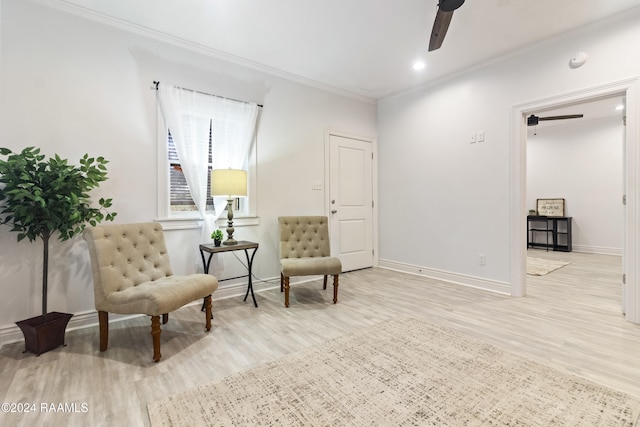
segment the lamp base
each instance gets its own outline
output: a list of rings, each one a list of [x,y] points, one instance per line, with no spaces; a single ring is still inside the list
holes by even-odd
[[[227,206],[228,216],[227,214],[228,222],[228,226],[226,230],[227,232],[227,240],[223,241],[223,245],[234,245],[238,243],[233,237],[234,230],[233,223],[233,205],[234,199],[230,197],[227,201]]]

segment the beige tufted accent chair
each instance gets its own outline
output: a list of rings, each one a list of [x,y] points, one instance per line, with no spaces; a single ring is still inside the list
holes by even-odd
[[[203,274],[195,274],[184,276],[173,276],[161,224],[156,223],[140,223],[138,224],[106,225],[86,228],[83,235],[88,244],[91,260],[94,283],[95,305],[99,315],[100,339],[100,351],[106,351],[108,344],[108,313],[129,314],[145,314],[151,316],[154,362],[160,361],[160,315],[163,315],[163,324],[168,322],[168,313],[177,309],[190,302],[204,298],[206,311],[206,331],[211,329],[211,294],[218,288],[218,281],[214,276]]]
[[[280,246],[279,250],[281,267],[281,292],[285,292],[285,306],[289,307],[290,276],[324,275],[323,289],[327,288],[327,275],[333,275],[333,302],[337,304],[338,284],[338,278],[342,270],[341,262],[338,258],[330,257],[330,246],[328,226],[328,218],[324,216],[284,216],[278,218],[280,231]]]

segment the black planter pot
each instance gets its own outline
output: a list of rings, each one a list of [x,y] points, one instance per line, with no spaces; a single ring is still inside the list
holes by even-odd
[[[66,327],[73,314],[56,312],[46,313],[46,316],[38,316],[17,322],[16,325],[22,330],[25,340],[25,352],[30,352],[38,356],[41,354],[61,346],[65,345],[64,340]]]

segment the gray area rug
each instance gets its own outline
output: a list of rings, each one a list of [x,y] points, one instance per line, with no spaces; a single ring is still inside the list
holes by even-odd
[[[640,410],[640,399],[512,354],[450,329],[409,318],[397,318],[283,357],[278,360],[148,405],[148,410],[152,426],[421,426],[633,426]]]
[[[566,261],[555,260],[545,259],[533,257],[527,257],[527,274],[535,276],[542,276],[570,264],[570,262]]]

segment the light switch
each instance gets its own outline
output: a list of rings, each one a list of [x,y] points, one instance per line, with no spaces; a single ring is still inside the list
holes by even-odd
[[[477,142],[484,142],[485,138],[485,136],[484,131],[478,131],[476,134],[476,138]]]
[[[474,132],[470,134],[470,137],[469,142],[473,144],[474,143],[476,142],[476,133]]]
[[[321,190],[323,189],[323,185],[322,181],[313,181],[312,184],[312,190]]]

